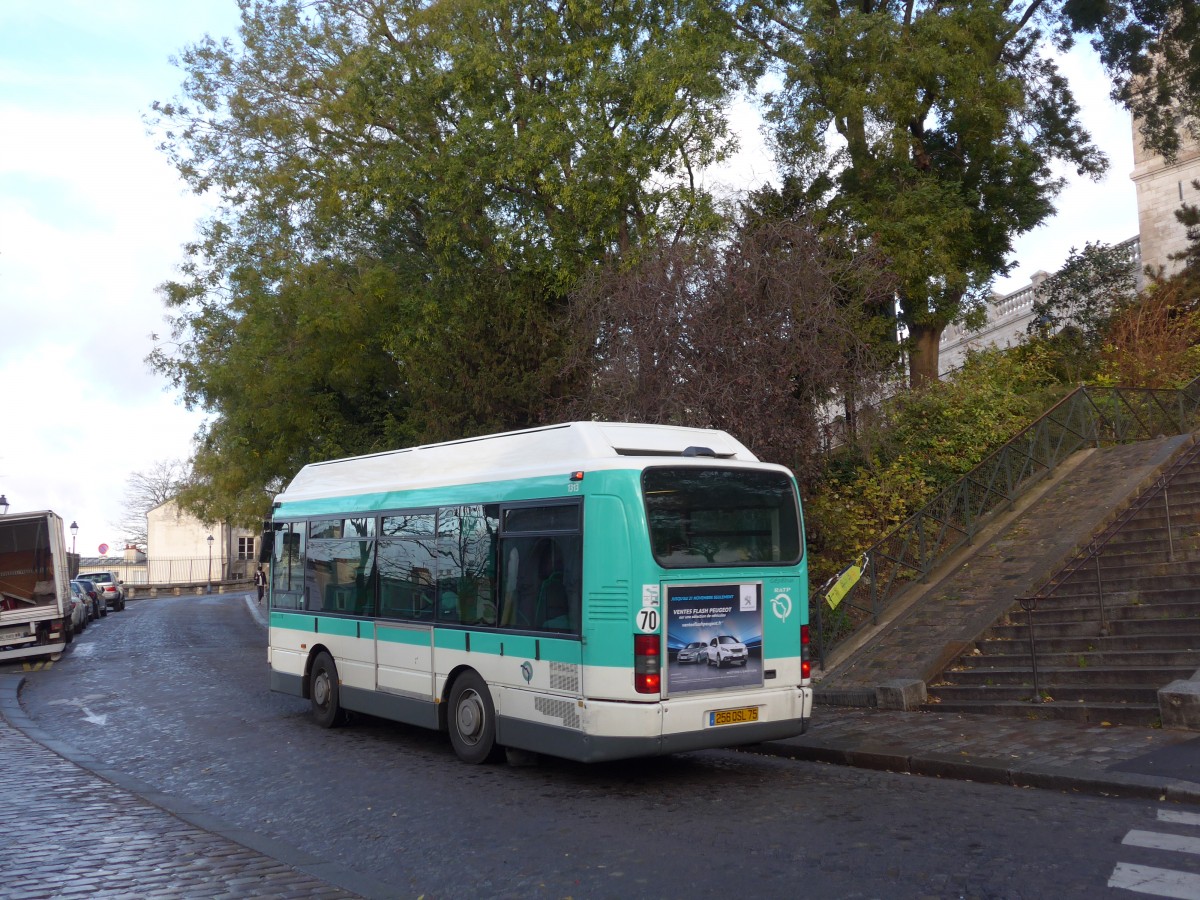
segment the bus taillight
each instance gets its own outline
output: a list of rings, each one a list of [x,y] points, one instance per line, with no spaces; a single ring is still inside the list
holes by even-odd
[[[634,636],[634,668],[635,688],[638,693],[651,694],[659,694],[661,687],[661,670],[660,637],[655,634],[639,634]]]
[[[808,625],[801,625],[801,673],[802,679],[807,680],[811,677],[810,644],[810,634]]]

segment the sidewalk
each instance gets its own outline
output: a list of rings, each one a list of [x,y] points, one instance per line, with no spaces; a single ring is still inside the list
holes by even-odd
[[[796,738],[761,745],[760,750],[783,757],[921,775],[1112,796],[1137,797],[1200,804],[1200,733],[1127,726],[1100,726],[1077,722],[972,714],[884,710],[856,707],[815,706],[810,732]]]

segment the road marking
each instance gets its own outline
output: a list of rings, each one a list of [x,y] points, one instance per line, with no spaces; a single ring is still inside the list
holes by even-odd
[[[247,592],[244,598],[247,607],[260,626],[267,627],[268,623],[263,613],[258,606],[256,595]]]
[[[93,713],[86,707],[86,703],[96,699],[101,699],[106,695],[100,694],[92,694],[82,698],[61,699],[49,701],[48,705],[66,705],[78,707],[84,715],[84,720],[94,724],[102,726],[106,724],[107,716],[102,714],[98,715]]]
[[[77,706],[81,708],[88,702],[103,698],[107,695],[100,693],[94,693],[82,697],[59,699],[48,701],[47,705],[70,705]]]
[[[40,661],[36,663],[23,663],[23,670],[27,672],[40,671],[44,669],[47,669],[53,666],[53,661]]]
[[[1158,821],[1180,824],[1195,825],[1200,825],[1200,814],[1168,810],[1158,809]]]
[[[1180,900],[1200,900],[1200,876],[1193,874],[1146,866],[1118,863],[1108,882],[1109,887]]]
[[[1136,830],[1131,830],[1125,837],[1122,843],[1126,845],[1200,855],[1200,838],[1186,837],[1177,835]]]

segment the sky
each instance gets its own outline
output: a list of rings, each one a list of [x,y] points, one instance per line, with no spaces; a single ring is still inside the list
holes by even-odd
[[[104,0],[0,0],[0,217],[0,489],[13,511],[51,509],[79,528],[75,548],[84,556],[121,553],[119,523],[128,478],[165,460],[186,459],[204,414],[188,409],[144,360],[153,348],[152,334],[169,332],[158,286],[176,276],[185,245],[206,208],[180,181],[145,124],[152,102],[177,97],[184,76],[169,58],[206,35],[236,36],[237,0]],[[1055,271],[1072,249],[1090,241],[1119,242],[1137,234],[1136,198],[1129,175],[1133,167],[1129,117],[1107,100],[1107,82],[1091,54],[1081,48],[1062,61],[1083,108],[1084,123],[1111,159],[1110,173],[1100,184],[1074,179],[1059,199],[1056,218],[1017,241],[1013,274],[996,286],[1000,294],[1019,289],[1037,270]],[[744,103],[733,110],[743,149],[729,164],[709,175],[713,184],[735,187],[756,185],[772,175],[753,109]]]

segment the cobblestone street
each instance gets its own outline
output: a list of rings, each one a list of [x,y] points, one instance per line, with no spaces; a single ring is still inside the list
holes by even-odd
[[[3,896],[8,900],[32,900],[45,898],[345,898],[355,896],[241,845],[194,826],[65,759],[10,727],[0,725],[0,796],[4,797],[4,840],[0,844],[0,872],[4,872]]]

